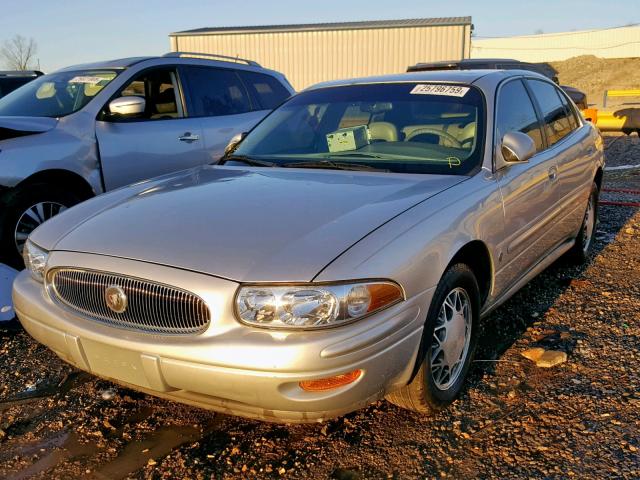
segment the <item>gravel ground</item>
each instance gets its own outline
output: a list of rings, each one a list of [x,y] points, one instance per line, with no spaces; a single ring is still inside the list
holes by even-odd
[[[70,368],[17,327],[0,327],[0,478],[38,478],[330,478],[341,479],[380,478],[640,478],[640,253],[640,208],[603,205],[592,261],[583,268],[557,262],[486,320],[479,352],[467,391],[449,410],[427,419],[382,401],[339,419],[315,425],[275,425],[236,418],[168,402],[119,387]],[[635,168],[606,172],[606,187],[640,189],[640,140],[636,137],[606,137],[609,166],[639,165]],[[521,355],[533,346],[567,353],[568,361],[545,370]],[[616,200],[618,194],[603,192],[603,199]]]

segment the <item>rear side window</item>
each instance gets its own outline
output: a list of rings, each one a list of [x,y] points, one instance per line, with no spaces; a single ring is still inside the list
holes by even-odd
[[[256,105],[256,109],[273,109],[279,105],[290,96],[289,91],[275,78],[269,75],[246,71],[237,71],[252,95]]]
[[[573,130],[569,115],[563,104],[555,86],[545,82],[536,80],[527,80],[534,95],[537,100],[541,110],[547,136],[548,146],[552,146],[569,134]]]
[[[236,72],[232,70],[190,66],[185,68],[188,80],[191,104],[190,116],[220,116],[244,113],[250,111],[250,103],[245,89]]]
[[[543,150],[543,138],[538,119],[530,97],[521,80],[513,80],[502,86],[499,92],[498,101],[496,125],[497,132],[497,141],[501,143],[505,134],[511,131],[515,131],[527,134],[533,139],[537,151]]]
[[[563,105],[567,113],[569,122],[572,130],[577,129],[579,125],[574,108],[571,105],[566,95],[565,96],[562,92],[558,92],[560,97]]]

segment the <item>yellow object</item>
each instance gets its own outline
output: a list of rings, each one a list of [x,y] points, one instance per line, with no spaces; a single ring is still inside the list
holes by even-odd
[[[605,90],[603,102],[603,108],[606,108],[608,98],[617,98],[636,97],[640,97],[640,89],[629,89],[625,90]]]
[[[633,131],[640,131],[640,108],[624,108],[613,111],[598,111],[596,125],[600,131],[621,131],[626,133],[630,133]]]

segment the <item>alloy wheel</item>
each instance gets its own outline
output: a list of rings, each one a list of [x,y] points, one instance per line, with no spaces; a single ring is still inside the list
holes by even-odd
[[[470,297],[464,288],[457,287],[448,293],[441,306],[434,330],[431,349],[431,373],[435,386],[441,390],[448,390],[458,379],[463,369],[469,349],[472,325],[472,314]]]
[[[44,201],[33,205],[21,214],[16,225],[15,234],[15,244],[18,251],[21,255],[25,243],[30,233],[41,224],[66,209],[66,206],[58,202]]]
[[[595,227],[595,212],[593,196],[594,195],[590,196],[584,220],[584,226],[582,232],[582,242],[583,252],[586,254],[589,249],[590,245],[592,241],[593,234]]]

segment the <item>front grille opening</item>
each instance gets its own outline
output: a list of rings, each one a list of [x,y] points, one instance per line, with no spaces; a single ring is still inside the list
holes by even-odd
[[[159,334],[181,335],[198,334],[206,330],[210,322],[210,312],[205,302],[198,296],[187,291],[163,284],[133,277],[85,269],[59,268],[49,274],[49,291],[53,299],[67,308],[89,319],[120,328]],[[126,308],[121,314],[109,308],[105,293],[109,287],[116,287],[126,295]]]

